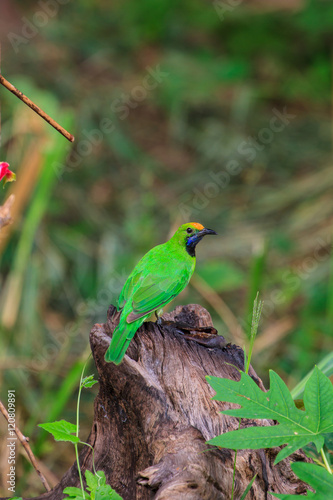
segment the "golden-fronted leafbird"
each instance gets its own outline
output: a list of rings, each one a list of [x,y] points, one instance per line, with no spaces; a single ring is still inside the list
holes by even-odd
[[[197,243],[207,234],[218,234],[214,231],[206,228],[200,224],[194,222],[181,225],[173,236],[166,243],[156,246],[143,256],[126,281],[119,298],[117,310],[121,312],[118,326],[114,330],[110,345],[105,355],[105,360],[117,364],[121,362],[132,338],[140,326],[153,312],[161,309],[180,293],[187,285],[195,269],[195,250]]]

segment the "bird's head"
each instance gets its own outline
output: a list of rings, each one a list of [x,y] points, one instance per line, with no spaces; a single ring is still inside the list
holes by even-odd
[[[201,224],[194,222],[183,224],[183,225],[179,227],[174,236],[178,240],[180,244],[184,245],[187,251],[191,256],[195,257],[195,248],[199,241],[206,235],[210,234],[214,235],[218,234],[214,230],[206,228]]]

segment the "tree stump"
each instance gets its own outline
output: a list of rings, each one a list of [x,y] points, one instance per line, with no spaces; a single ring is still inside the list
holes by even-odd
[[[209,375],[239,380],[239,369],[244,369],[244,358],[242,349],[225,341],[214,329],[210,315],[205,309],[197,305],[182,306],[162,317],[166,321],[160,325],[150,322],[144,323],[135,336],[122,363],[118,366],[104,362],[104,354],[110,342],[110,337],[120,317],[113,306],[109,307],[107,324],[96,324],[90,334],[91,348],[99,375],[100,389],[94,405],[94,420],[88,442],[94,447],[96,470],[104,470],[108,483],[126,500],[205,500],[230,500],[233,478],[234,452],[207,445],[206,441],[222,433],[239,428],[239,420],[219,413],[235,405],[211,400],[215,393],[204,378]],[[273,462],[280,448],[265,450],[246,450],[238,452],[234,499],[239,499],[254,475],[258,474],[246,499],[274,499],[268,492],[291,493],[304,493],[307,487],[292,473],[288,458],[273,467]],[[45,500],[59,500],[63,498],[63,489],[67,486],[80,486],[75,463],[54,489],[37,498]],[[82,471],[86,469],[92,470],[92,451],[86,446],[79,455]],[[276,425],[273,421],[243,420],[241,426],[258,425]],[[261,389],[266,390],[251,366],[249,373]],[[302,451],[292,455],[292,460],[307,460]]]

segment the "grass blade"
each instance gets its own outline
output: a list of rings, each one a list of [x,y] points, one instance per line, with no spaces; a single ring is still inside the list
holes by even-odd
[[[253,483],[257,476],[257,474],[255,474],[255,475],[250,482],[242,495],[240,499],[241,500],[245,500],[245,499],[251,488],[253,484]]]

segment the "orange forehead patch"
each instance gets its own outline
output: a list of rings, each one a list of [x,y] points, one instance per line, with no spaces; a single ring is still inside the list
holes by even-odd
[[[191,225],[197,229],[200,230],[204,229],[204,226],[202,224],[194,222],[191,222],[190,225]]]

